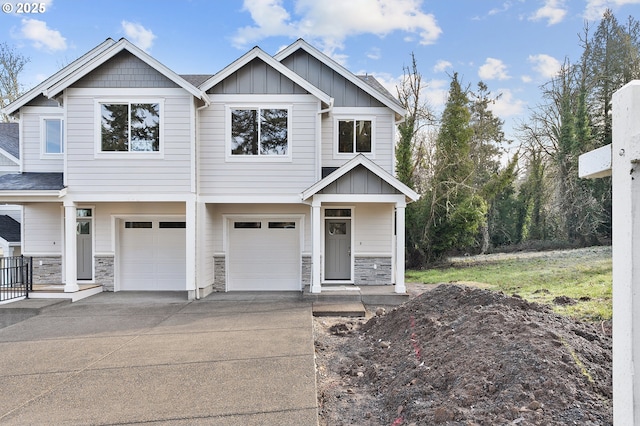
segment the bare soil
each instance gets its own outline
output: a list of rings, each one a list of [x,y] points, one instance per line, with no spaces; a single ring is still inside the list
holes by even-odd
[[[320,317],[314,321],[320,425],[578,425],[612,425],[612,361],[610,328],[602,324],[583,323],[554,314],[549,307],[527,302],[520,298],[475,287],[445,284],[433,288],[424,286],[410,288],[413,299],[393,309],[370,308],[367,318]]]

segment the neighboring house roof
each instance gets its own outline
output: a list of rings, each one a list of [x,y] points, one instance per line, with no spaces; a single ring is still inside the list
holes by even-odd
[[[193,95],[208,104],[209,100],[206,94],[191,83],[168,68],[123,37],[117,42],[110,38],[55,74],[3,109],[5,114],[12,114],[38,96],[43,95],[48,98],[53,98],[65,89],[122,51],[127,51]]]
[[[207,91],[253,60],[258,58],[295,83],[319,99],[327,105],[331,105],[334,101],[330,96],[313,85],[296,73],[273,58],[257,46],[213,76],[199,86],[200,90]]]
[[[8,174],[0,176],[0,191],[59,191],[64,188],[63,179],[63,173],[30,173]]]
[[[298,40],[276,54],[274,58],[280,62],[298,50],[302,49],[341,75],[349,81],[375,98],[398,114],[402,118],[407,113],[402,106],[393,96],[376,81],[372,77],[365,80],[357,76],[335,61],[312,46],[302,39]],[[380,88],[384,89],[381,92]]]
[[[409,202],[417,201],[420,197],[417,193],[393,176],[362,154],[359,154],[333,172],[310,187],[301,194],[303,200],[307,200],[360,165],[364,167],[379,177],[385,182],[405,196]]]
[[[19,144],[19,123],[0,123],[0,151],[8,154],[14,158],[12,159],[19,160],[20,155]]]
[[[9,216],[5,215],[0,215],[0,238],[1,238],[8,242],[21,242],[21,231],[20,233],[21,226],[19,222]]]

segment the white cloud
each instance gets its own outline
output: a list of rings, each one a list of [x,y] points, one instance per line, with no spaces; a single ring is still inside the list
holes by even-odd
[[[152,47],[154,39],[156,38],[152,31],[145,28],[139,23],[134,23],[127,21],[122,20],[121,25],[126,37],[135,45],[143,50],[148,51]]]
[[[483,80],[505,80],[510,78],[507,72],[507,67],[501,60],[493,58],[487,58],[484,64],[479,67],[478,73],[479,77]]]
[[[38,49],[45,49],[51,51],[67,50],[66,40],[59,31],[48,28],[48,27],[46,22],[34,19],[22,19],[21,24],[20,37],[32,41],[34,46]]]
[[[547,25],[550,26],[562,22],[567,13],[566,7],[564,4],[564,0],[545,0],[544,6],[537,10],[529,19],[533,21],[543,20],[547,20]]]
[[[555,58],[551,56],[544,54],[540,54],[536,55],[530,55],[527,61],[533,64],[533,68],[541,77],[546,78],[551,78],[557,75],[561,68],[561,63]]]
[[[402,31],[411,36],[417,36],[421,45],[433,44],[442,32],[434,16],[420,11],[423,0],[295,0],[292,11],[288,11],[283,5],[283,0],[244,0],[244,10],[250,12],[254,25],[239,28],[232,40],[235,47],[243,48],[264,38],[274,36],[302,37],[317,44],[327,53],[331,55],[337,50],[342,49],[344,40],[350,36],[362,34],[373,34],[381,37],[396,31]]]
[[[438,60],[436,64],[433,68],[433,71],[437,73],[438,72],[443,72],[447,70],[448,69],[453,67],[453,65],[451,62],[444,60]]]
[[[516,116],[522,114],[526,105],[525,101],[515,98],[511,90],[507,89],[499,89],[495,92],[500,93],[499,97],[496,101],[489,104],[489,109],[497,116],[503,119],[509,117]]]
[[[522,75],[521,77],[521,81],[525,83],[531,83],[533,80],[531,76],[527,75]]]
[[[625,5],[640,4],[640,0],[587,0],[587,4],[584,13],[584,17],[589,20],[599,20],[602,18],[604,11],[608,8],[614,10],[614,11]]]
[[[368,51],[367,56],[369,59],[376,60],[380,59],[382,55],[381,56],[381,51],[379,48],[373,47]]]

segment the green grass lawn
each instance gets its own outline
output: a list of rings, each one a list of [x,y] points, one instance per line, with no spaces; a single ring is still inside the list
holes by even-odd
[[[497,291],[501,291],[508,295],[516,294],[527,300],[551,306],[555,312],[586,321],[598,321],[612,319],[612,263],[610,250],[598,250],[585,255],[583,250],[562,252],[559,256],[551,254],[542,258],[510,259],[456,263],[454,267],[449,267],[424,270],[408,270],[406,274],[406,282],[431,283],[462,283],[469,282],[486,284],[481,287]],[[554,304],[553,300],[561,295],[573,299],[576,303],[572,305],[562,305]]]

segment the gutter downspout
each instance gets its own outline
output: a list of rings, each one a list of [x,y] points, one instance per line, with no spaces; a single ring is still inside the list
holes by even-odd
[[[197,202],[199,194],[198,164],[197,162],[199,157],[199,121],[199,112],[211,105],[211,103],[208,96],[203,91],[201,99],[204,101],[204,106],[196,107],[194,119],[194,139],[195,147],[194,146],[195,153],[195,174],[196,186],[195,190],[196,206],[196,227],[198,222],[198,204]],[[198,286],[198,258],[199,256],[198,245],[196,242],[196,276],[194,292],[195,296],[195,300],[200,300],[200,294]]]

